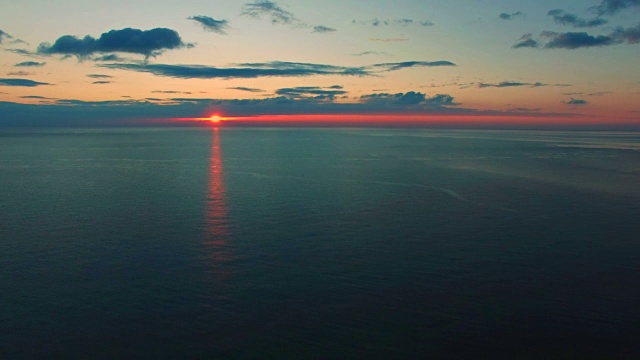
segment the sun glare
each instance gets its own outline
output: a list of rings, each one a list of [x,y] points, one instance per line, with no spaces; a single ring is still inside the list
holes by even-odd
[[[209,117],[210,121],[214,123],[218,123],[222,120],[221,116],[217,114],[214,114]]]

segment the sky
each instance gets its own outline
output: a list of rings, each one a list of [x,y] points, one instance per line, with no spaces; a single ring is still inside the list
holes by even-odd
[[[173,124],[188,120],[204,120],[216,113],[228,122],[338,123],[439,124],[458,126],[491,125],[591,126],[640,128],[640,0],[521,1],[511,0],[322,0],[284,0],[272,1],[192,0],[172,1],[6,0],[0,13],[0,126],[72,126],[148,124]]]

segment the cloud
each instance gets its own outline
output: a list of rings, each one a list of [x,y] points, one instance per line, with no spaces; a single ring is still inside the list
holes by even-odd
[[[127,60],[115,54],[107,54],[101,56],[95,57],[91,60],[98,62],[121,61],[123,61]]]
[[[192,92],[179,91],[167,90],[154,90],[156,91],[151,91],[151,93],[155,93],[172,94],[192,94]]]
[[[100,74],[87,74],[86,76],[90,78],[99,79],[112,78],[114,77],[110,75]]]
[[[424,26],[433,26],[434,24],[433,22],[429,21],[416,22],[415,20],[409,18],[387,19],[382,19],[374,18],[376,19],[364,20],[352,20],[352,24],[370,25],[375,27],[384,26],[394,25],[407,26],[417,24]]]
[[[45,55],[52,55],[56,54],[65,55],[73,55],[79,58],[86,58],[96,53],[107,53],[120,52],[138,54],[144,55],[146,57],[158,55],[166,50],[175,49],[192,46],[184,43],[177,32],[173,30],[165,28],[157,28],[149,30],[142,30],[129,28],[118,30],[112,30],[103,34],[97,39],[89,35],[81,39],[71,35],[65,35],[57,39],[54,44],[42,43],[38,46],[37,53]]]
[[[585,32],[576,32],[558,33],[550,31],[541,32],[541,36],[547,39],[547,43],[543,47],[551,49],[557,48],[568,49],[574,49],[586,47],[598,47],[613,45],[616,42],[611,37],[602,35],[592,36]]]
[[[318,99],[324,99],[333,100],[336,95],[340,95],[348,93],[347,91],[336,89],[329,89],[329,90],[314,86],[310,87],[303,87],[283,88],[276,90],[275,94],[279,95],[286,96],[286,97],[299,99],[302,98],[314,97]]]
[[[33,99],[50,100],[55,100],[55,98],[50,98],[42,96],[30,95],[28,96],[21,96],[20,98],[29,99]]]
[[[193,20],[199,23],[206,30],[220,34],[225,35],[228,28],[228,20],[217,20],[213,18],[206,16],[200,15],[198,16],[192,16],[187,19]]]
[[[43,85],[50,85],[52,84],[42,82],[32,81],[34,80],[22,79],[14,79],[0,78],[0,86],[6,86],[27,87],[33,87]]]
[[[488,83],[484,83],[482,82],[478,84],[478,88],[486,88],[493,87],[497,88],[518,87],[535,87],[558,86],[572,86],[567,84],[548,84],[540,82],[529,83],[529,82],[505,81],[496,84]]]
[[[138,64],[125,64],[119,63],[98,65],[107,68],[151,73],[155,75],[179,78],[200,78],[204,79],[219,78],[229,79],[234,78],[282,77],[294,77],[318,75],[338,75],[359,76],[370,75],[370,72],[361,67],[348,67],[307,63],[283,62],[276,61],[264,63],[250,63],[240,64],[236,67],[226,68],[198,65]]]
[[[421,21],[419,24],[426,27],[430,27],[436,25],[431,21]]]
[[[32,57],[38,57],[38,55],[34,53],[24,49],[3,49],[6,51],[13,52],[13,53],[25,56]]]
[[[408,61],[406,62],[386,63],[374,64],[373,67],[378,67],[385,68],[385,71],[393,71],[402,69],[406,68],[417,67],[427,67],[450,66],[455,66],[457,65],[449,61],[431,61],[433,62],[425,61]]]
[[[343,86],[339,85],[333,85],[328,87],[330,89],[343,89]]]
[[[389,55],[389,54],[385,52],[373,51],[365,51],[365,52],[350,54],[353,56],[357,56],[374,55]]]
[[[18,63],[13,66],[17,67],[41,67],[47,64],[46,63],[46,62],[24,61],[26,62],[24,62]]]
[[[315,33],[325,33],[338,31],[336,29],[324,26],[314,26],[313,31]]]
[[[602,0],[600,4],[593,8],[599,15],[612,15],[617,13],[622,10],[630,8],[640,8],[640,0]]]
[[[219,78],[227,79],[236,78],[282,77],[298,77],[320,75],[365,76],[375,75],[378,71],[394,71],[406,68],[421,67],[456,66],[450,61],[412,61],[393,63],[383,63],[360,67],[352,67],[321,64],[276,61],[260,63],[244,63],[238,64],[234,67],[216,67],[200,65],[139,64],[133,63],[121,63],[103,64],[97,66],[106,68],[150,73],[160,76],[189,79],[194,78],[206,79]]]
[[[5,39],[11,39],[14,37],[7,33],[2,30],[0,30],[0,44],[2,44]]]
[[[288,11],[280,7],[277,3],[266,0],[261,1],[257,1],[244,4],[241,15],[244,15],[259,19],[264,16],[270,18],[273,24],[296,25],[302,25],[303,23]]]
[[[430,98],[423,93],[411,91],[410,92],[393,94],[387,93],[378,93],[363,95],[360,97],[361,103],[370,104],[400,105],[409,106],[415,106],[419,105],[431,107],[431,108],[436,107],[456,105],[452,96],[445,94],[438,94]]]
[[[595,27],[603,25],[607,23],[608,21],[602,18],[584,19],[578,17],[574,14],[568,13],[560,9],[553,9],[548,12],[547,15],[551,16],[555,22],[564,25],[570,25],[577,28],[591,27]]]
[[[384,42],[396,42],[407,41],[410,39],[406,38],[369,38],[369,41]]]
[[[256,88],[242,87],[228,87],[227,89],[233,90],[237,90],[242,91],[256,93],[261,92],[265,92],[265,90],[260,89]]]
[[[511,20],[524,17],[524,13],[520,11],[516,11],[518,12],[510,13],[500,13],[498,17],[503,20]]]
[[[95,81],[91,83],[93,84],[109,84],[113,82],[109,81],[99,80],[101,81]]]
[[[615,29],[613,33],[609,35],[618,42],[625,42],[629,44],[635,44],[640,42],[640,23],[634,27],[626,28],[619,27]]]
[[[537,48],[539,45],[538,41],[533,39],[531,33],[523,35],[520,39],[519,38],[516,42],[512,47],[515,48]]]
[[[565,104],[570,105],[584,105],[588,104],[588,102],[587,100],[571,98],[570,100],[564,101]]]
[[[29,76],[34,75],[34,73],[23,71],[17,71],[15,72],[11,72],[7,73],[7,75],[12,76]]]
[[[625,28],[621,27],[617,27],[609,35],[591,35],[585,32],[571,32],[561,33],[550,31],[544,31],[540,34],[541,40],[534,40],[531,34],[525,34],[517,41],[513,48],[531,47],[535,48],[558,49],[574,49],[592,47],[601,47],[627,43],[628,44],[635,44],[640,43],[640,23],[634,27]]]

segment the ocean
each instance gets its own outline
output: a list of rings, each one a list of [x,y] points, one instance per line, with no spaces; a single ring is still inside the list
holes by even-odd
[[[390,129],[220,128],[45,129],[0,130],[0,359],[62,358],[109,359],[119,358],[318,359],[423,358],[637,358],[640,354],[640,205],[640,132],[617,132]]]

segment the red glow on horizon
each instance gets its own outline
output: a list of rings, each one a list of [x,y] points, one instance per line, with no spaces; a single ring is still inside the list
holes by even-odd
[[[439,126],[463,128],[468,127],[499,127],[542,126],[546,127],[561,126],[573,126],[638,125],[638,121],[634,119],[614,119],[595,116],[550,115],[544,114],[537,115],[533,114],[493,114],[489,115],[465,114],[329,114],[271,114],[245,116],[223,117],[216,113],[208,117],[202,118],[180,118],[175,120],[195,122],[207,122],[216,126],[227,124],[231,125],[286,126],[421,126]]]

